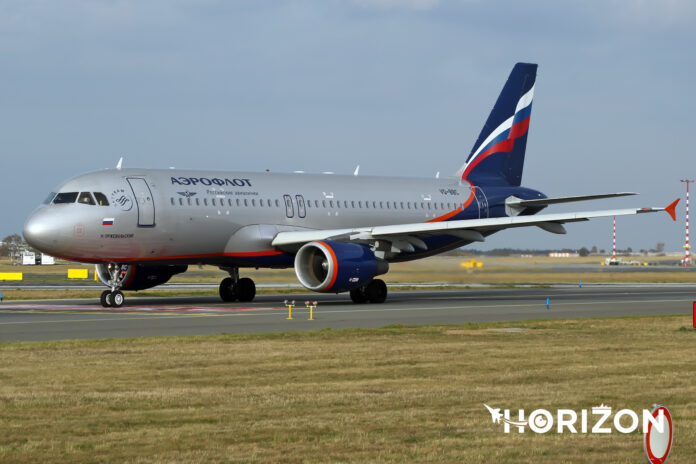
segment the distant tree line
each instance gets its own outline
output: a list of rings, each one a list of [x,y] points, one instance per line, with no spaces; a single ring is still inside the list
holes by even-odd
[[[0,245],[0,256],[5,257],[14,256],[22,250],[26,249],[27,245],[19,234],[13,234],[5,237]]]

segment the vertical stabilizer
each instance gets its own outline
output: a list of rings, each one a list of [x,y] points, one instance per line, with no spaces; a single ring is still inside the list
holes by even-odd
[[[532,106],[537,68],[537,64],[517,63],[514,67],[493,108],[464,166],[457,172],[457,176],[476,185],[502,185],[519,186],[521,182],[527,138]]]

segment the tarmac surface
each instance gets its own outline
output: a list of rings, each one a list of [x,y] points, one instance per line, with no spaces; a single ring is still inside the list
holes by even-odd
[[[676,284],[621,284],[614,285],[556,286],[552,288],[483,289],[444,291],[391,291],[385,304],[354,305],[347,294],[335,295],[311,294],[273,295],[258,295],[254,303],[223,303],[216,297],[139,298],[126,295],[126,305],[117,309],[103,309],[96,300],[51,300],[0,303],[0,342],[190,335],[230,333],[258,333],[321,329],[370,328],[392,325],[419,325],[458,324],[471,322],[508,321],[531,319],[685,314],[685,325],[690,326],[693,303],[696,299],[696,286]],[[307,300],[319,302],[311,321],[305,304]],[[296,301],[292,320],[288,320],[288,310],[283,300]]]

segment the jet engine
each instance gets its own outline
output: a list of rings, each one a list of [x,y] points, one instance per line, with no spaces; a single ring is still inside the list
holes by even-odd
[[[376,276],[386,273],[390,267],[386,261],[377,259],[368,245],[330,241],[315,241],[306,244],[300,248],[295,257],[294,265],[296,274],[301,284],[312,291],[321,292],[333,292],[338,293],[364,286]]]
[[[118,269],[116,270],[117,280],[120,284],[120,290],[142,290],[151,288],[168,282],[172,276],[187,271],[187,265],[116,265]],[[96,264],[96,270],[97,274],[102,283],[109,286],[112,279],[110,269],[108,264]]]

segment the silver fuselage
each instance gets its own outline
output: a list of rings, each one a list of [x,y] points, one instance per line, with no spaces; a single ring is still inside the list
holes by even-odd
[[[65,259],[84,262],[149,263],[207,263],[223,266],[292,267],[293,250],[274,249],[270,243],[278,232],[291,230],[348,228],[447,220],[454,218],[457,207],[456,219],[482,218],[505,214],[501,196],[494,189],[474,188],[467,182],[455,179],[428,179],[357,176],[142,169],[110,169],[77,176],[59,186],[54,192],[101,192],[108,198],[108,205],[74,203],[41,205],[29,218],[23,231],[30,245],[42,251]],[[398,260],[416,259],[467,244],[463,239],[434,236],[428,250],[400,256]]]

